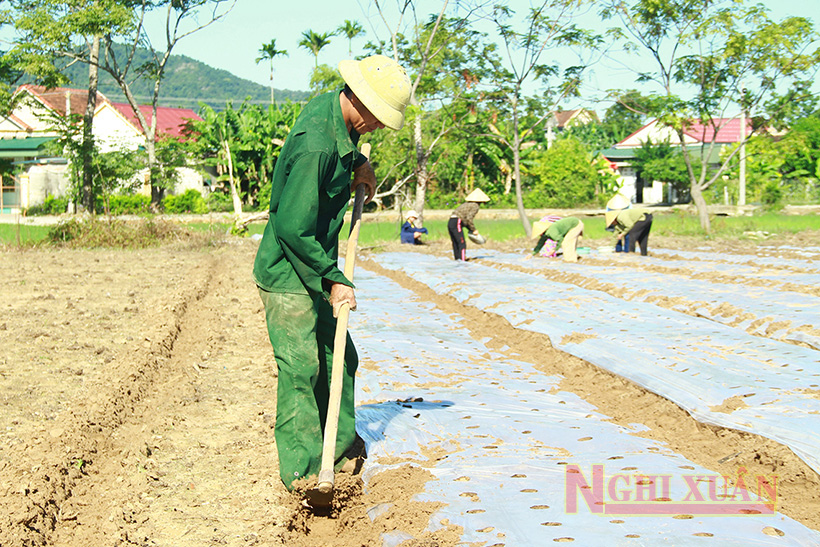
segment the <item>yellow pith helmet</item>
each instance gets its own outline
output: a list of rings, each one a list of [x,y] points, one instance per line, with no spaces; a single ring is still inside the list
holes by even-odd
[[[404,69],[394,60],[382,55],[373,55],[359,61],[349,60],[344,60],[339,63],[338,67],[342,77],[345,82],[369,111],[384,125],[394,130],[402,129],[404,122],[404,113],[410,99],[410,81]]]
[[[476,203],[488,202],[490,201],[489,197],[480,189],[476,188],[465,198],[465,201],[470,202],[478,202]]]

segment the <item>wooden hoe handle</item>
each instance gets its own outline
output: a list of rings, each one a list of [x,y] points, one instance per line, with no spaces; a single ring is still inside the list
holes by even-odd
[[[348,319],[350,311],[349,305],[346,301],[340,306],[338,314],[334,342],[328,410],[324,434],[322,459],[317,488],[320,493],[329,497],[327,505],[332,501],[332,493],[335,479],[334,474],[335,452],[342,391]],[[344,273],[346,278],[352,282],[355,265],[357,243],[360,229],[362,211],[365,198],[365,189],[363,184],[356,186],[350,233],[347,244]],[[362,153],[369,158],[371,145],[366,143],[362,145]]]

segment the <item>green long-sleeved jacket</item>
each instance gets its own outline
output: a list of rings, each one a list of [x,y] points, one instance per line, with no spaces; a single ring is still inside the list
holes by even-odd
[[[551,239],[556,242],[556,247],[560,248],[567,233],[578,225],[580,220],[574,217],[565,217],[551,224],[546,231],[542,234],[533,250],[532,254],[535,255],[543,248],[546,243],[547,239]]]
[[[646,209],[638,207],[623,210],[618,213],[615,220],[612,225],[617,236],[618,236],[628,233],[637,222],[645,219],[645,215],[648,211]]]
[[[344,222],[344,214],[351,195],[350,188],[352,169],[365,161],[356,148],[360,136],[353,130],[348,133],[342,114],[338,91],[316,97],[302,111],[287,139],[276,163],[273,176],[269,217],[254,263],[253,274],[256,284],[266,291],[277,292],[319,294],[328,289],[323,280],[353,286],[338,267],[338,237]]]

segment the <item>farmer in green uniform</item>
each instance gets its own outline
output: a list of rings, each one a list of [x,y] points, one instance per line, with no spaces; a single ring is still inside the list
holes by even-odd
[[[644,208],[638,207],[626,209],[606,211],[605,216],[605,226],[607,229],[612,228],[616,235],[617,240],[620,241],[626,236],[628,236],[628,252],[634,253],[636,244],[640,245],[641,256],[647,256],[648,250],[648,241],[653,219],[653,215]]]
[[[327,413],[336,317],[339,307],[347,301],[352,311],[356,308],[354,286],[337,266],[338,238],[352,191],[360,184],[365,184],[369,202],[375,192],[375,176],[367,158],[356,149],[360,135],[385,127],[398,130],[403,126],[405,108],[409,101],[410,82],[403,68],[387,56],[374,55],[360,61],[344,60],[338,66],[346,85],[343,91],[321,95],[306,105],[288,136],[277,161],[273,175],[269,218],[254,262],[253,275],[264,304],[268,331],[278,369],[277,405],[275,431],[281,478],[289,490],[294,480],[317,475],[321,466],[324,427]],[[337,469],[363,455],[363,444],[356,434],[354,410],[354,378],[358,363],[357,353],[348,334],[345,356],[345,372],[336,446]]]

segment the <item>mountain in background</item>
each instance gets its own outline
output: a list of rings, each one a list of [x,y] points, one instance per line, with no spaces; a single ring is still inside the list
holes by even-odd
[[[270,88],[266,86],[238,77],[225,70],[213,68],[206,64],[183,55],[172,55],[168,61],[164,78],[160,89],[159,106],[190,108],[198,112],[200,102],[207,104],[216,110],[223,110],[229,100],[237,108],[247,97],[250,102],[265,105],[270,104]],[[88,86],[88,65],[80,62],[63,69],[63,73],[71,80],[70,87],[85,90]],[[114,102],[127,102],[123,94],[109,74],[101,70],[99,74],[99,91]],[[145,79],[141,79],[131,84],[132,93],[140,103],[150,104],[153,88],[153,82]],[[307,101],[309,92],[275,89],[275,99],[277,103],[289,100],[295,102]],[[139,66],[149,61],[148,50],[139,49],[133,65]],[[125,46],[114,46],[119,59],[125,57]],[[260,65],[260,71],[266,66]]]

